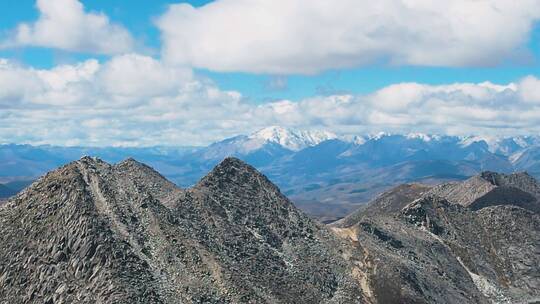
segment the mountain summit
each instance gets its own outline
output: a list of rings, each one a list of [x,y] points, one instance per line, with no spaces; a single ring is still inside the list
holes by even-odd
[[[310,303],[352,303],[363,297],[348,269],[347,262],[338,252],[339,242],[329,231],[300,212],[262,175],[250,166],[235,158],[227,158],[193,188],[184,190],[178,189],[149,167],[130,159],[113,166],[95,158],[85,157],[46,175],[0,209],[0,302],[75,303],[297,303],[306,301]]]
[[[540,214],[540,184],[532,177],[524,172],[505,174],[487,171],[485,171],[462,182],[452,182],[440,184],[430,190],[430,193],[447,198],[451,202],[462,205],[474,210],[478,210],[488,206],[503,205],[515,205]]]
[[[249,140],[254,141],[253,144],[275,143],[281,145],[281,146],[293,151],[298,151],[311,146],[314,146],[324,141],[337,138],[337,135],[327,131],[306,131],[308,130],[298,131],[277,126],[272,126],[260,130],[248,136]]]

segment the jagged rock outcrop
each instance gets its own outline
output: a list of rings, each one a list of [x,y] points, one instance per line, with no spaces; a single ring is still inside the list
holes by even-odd
[[[133,160],[128,160],[113,166],[93,158],[86,157],[48,174],[0,209],[0,302],[21,303],[299,303],[353,303],[362,301],[362,293],[351,274],[347,262],[338,252],[341,240],[297,210],[266,178],[247,165],[236,159],[226,159],[192,189],[180,190],[150,168]]]
[[[372,303],[490,303],[476,287],[449,247],[442,242],[436,234],[432,233],[429,229],[438,232],[439,226],[431,220],[425,218],[425,209],[411,207],[404,213],[399,212],[395,216],[386,215],[376,216],[368,219],[364,218],[354,225],[346,228],[333,228],[338,234],[347,235],[351,240],[348,250],[355,271],[361,279],[363,287]]]
[[[528,210],[510,205],[501,205],[486,207],[477,212],[437,197],[427,197],[409,205],[402,210],[400,217],[426,231],[450,249],[451,255],[457,258],[467,271],[470,277],[479,291],[490,300],[497,303],[516,303],[538,300],[540,284],[540,219],[538,215]]]
[[[439,185],[433,188],[429,193],[443,197],[454,203],[469,207],[474,210],[478,210],[488,206],[505,205],[515,205],[540,214],[540,184],[532,177],[524,172],[509,174],[504,174],[487,171],[472,177],[462,182],[452,182]]]
[[[333,228],[338,234],[350,239],[349,252],[358,272],[364,281],[365,289],[380,303],[397,303],[401,301],[413,303],[532,303],[540,299],[540,217],[531,211],[512,205],[489,206],[476,211],[438,196],[424,195],[393,214],[381,214],[370,217],[359,217],[360,221],[347,227]],[[390,290],[390,294],[381,291]]]

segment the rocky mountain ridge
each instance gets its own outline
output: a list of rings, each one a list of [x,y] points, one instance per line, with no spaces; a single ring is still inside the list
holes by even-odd
[[[388,269],[387,274],[375,275],[370,279],[384,281],[388,288],[398,290],[404,286],[408,297],[427,299],[426,303],[450,303],[473,300],[460,299],[460,295],[479,296],[472,302],[483,303],[535,303],[540,299],[538,291],[540,284],[540,217],[538,213],[537,181],[526,173],[506,174],[484,172],[463,182],[454,182],[433,186],[413,184],[399,186],[380,195],[365,207],[332,225],[337,233],[352,235],[357,244],[362,244],[364,254],[370,251],[366,248],[376,249],[376,265]],[[443,300],[432,292],[442,285],[448,292]],[[393,301],[404,297],[404,293],[398,293]],[[400,269],[395,276],[389,275],[396,269]],[[463,275],[471,280],[459,280]],[[449,301],[449,297],[456,296],[455,300]],[[462,290],[457,294],[452,293],[457,290]]]
[[[192,188],[180,189],[151,168],[132,159],[111,165],[96,158],[85,157],[47,174],[0,208],[0,294],[0,302],[23,303],[351,303],[532,303],[539,298],[540,220],[538,213],[510,204],[480,206],[475,211],[469,205],[449,200],[434,193],[435,186],[405,185],[381,198],[340,224],[328,227],[316,222],[295,207],[276,186],[254,168],[235,158],[226,158]],[[481,175],[481,179],[504,191],[513,186],[525,192],[535,190],[534,179],[490,173]]]
[[[447,198],[451,202],[468,207],[473,210],[478,210],[491,205],[515,205],[540,214],[540,185],[535,179],[525,172],[521,172],[509,174],[503,174],[487,171],[485,171],[462,182],[454,182],[446,183],[433,187],[429,193]]]
[[[339,242],[327,230],[298,211],[270,182],[251,167],[235,159],[226,159],[194,187],[186,190],[178,189],[150,168],[131,159],[113,166],[97,159],[86,157],[48,174],[10,201],[0,211],[0,299],[14,303],[30,302],[41,303],[127,303],[291,303],[305,300],[315,303],[337,303],[354,302],[363,296],[347,271],[346,261],[336,252]]]

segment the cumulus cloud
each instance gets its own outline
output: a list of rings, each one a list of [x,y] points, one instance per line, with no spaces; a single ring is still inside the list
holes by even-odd
[[[540,80],[532,76],[528,76],[521,80],[519,84],[520,91],[522,99],[527,102],[540,104]]]
[[[50,69],[37,69],[18,65],[6,59],[0,59],[0,143],[15,142],[21,143],[69,145],[128,145],[132,146],[165,145],[202,145],[229,136],[248,133],[270,125],[279,125],[301,129],[324,129],[345,135],[385,132],[405,133],[414,132],[460,135],[520,135],[540,132],[540,101],[538,90],[540,79],[530,76],[516,82],[502,85],[488,82],[429,85],[417,83],[401,83],[388,86],[367,95],[343,95],[317,96],[301,100],[281,100],[255,105],[236,91],[223,91],[211,81],[194,74],[188,69],[170,65],[151,57],[135,54],[116,55],[105,62],[90,59],[76,64],[56,66]]]
[[[38,20],[32,23],[20,23],[9,39],[0,44],[0,47],[6,48],[22,46],[31,46],[48,47],[71,51],[84,52],[100,54],[116,54],[128,52],[133,48],[134,42],[129,32],[122,26],[111,22],[107,16],[101,13],[85,12],[83,4],[77,0],[37,0],[36,5],[40,14]]]
[[[218,0],[197,9],[186,3],[171,5],[165,14],[155,22],[161,31],[163,43],[162,54],[167,61],[220,71],[238,71],[277,74],[301,73],[308,74],[328,69],[346,68],[378,62],[400,65],[445,66],[453,67],[493,65],[517,55],[516,50],[525,47],[534,24],[540,17],[540,0],[509,1],[505,0],[451,0],[447,1],[395,0],[368,1],[364,0],[312,0],[308,1],[296,0],[279,1],[271,0]]]
[[[296,111],[308,113],[318,123],[328,126],[338,133],[375,133],[380,131],[400,133],[417,132],[460,135],[481,134],[499,135],[505,132],[509,135],[538,132],[537,122],[540,117],[540,109],[527,103],[520,97],[521,91],[515,84],[499,85],[486,82],[477,84],[469,83],[460,83],[445,85],[428,85],[416,83],[403,83],[388,86],[368,95],[355,96],[351,95],[323,97],[306,100],[299,102]],[[527,113],[532,115],[526,120],[520,120]]]
[[[62,65],[44,70],[21,66],[5,59],[0,59],[0,142],[18,142],[93,145],[181,145],[205,143],[211,136],[218,137],[226,134],[228,126],[246,125],[242,121],[244,113],[248,111],[248,106],[241,102],[241,95],[236,92],[222,91],[209,80],[195,77],[189,69],[167,66],[151,57],[134,54],[115,56],[102,64],[94,59],[71,65]],[[220,128],[226,128],[225,133]]]

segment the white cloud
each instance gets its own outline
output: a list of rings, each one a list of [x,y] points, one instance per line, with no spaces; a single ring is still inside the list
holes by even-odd
[[[283,100],[259,104],[251,103],[238,92],[221,90],[211,81],[193,74],[191,70],[168,65],[151,57],[134,54],[113,56],[109,61],[88,60],[74,65],[62,65],[43,70],[21,66],[0,58],[0,142],[23,142],[36,144],[83,145],[181,145],[205,144],[229,136],[248,133],[270,125],[278,125],[300,129],[325,129],[344,135],[384,132],[408,133],[413,132],[461,135],[510,135],[540,133],[540,101],[537,88],[540,80],[531,75],[515,83],[500,85],[489,83],[459,83],[444,85],[430,85],[415,83],[394,84],[367,95],[345,95],[317,96],[297,101]]]
[[[167,67],[160,62],[150,57],[133,54],[125,54],[127,55],[113,57],[99,72],[98,79],[98,84],[105,95],[111,97],[110,101],[120,106],[142,102],[155,96],[164,95],[174,95],[186,84],[192,79],[192,73],[190,69]]]
[[[381,132],[406,133],[426,133],[460,135],[478,134],[483,135],[504,135],[535,134],[540,132],[540,105],[531,103],[522,96],[529,96],[536,86],[525,87],[521,85],[525,80],[531,82],[540,82],[537,78],[530,76],[516,84],[499,85],[488,82],[478,83],[457,83],[445,85],[430,85],[415,83],[402,83],[388,86],[368,95],[338,95],[310,98],[296,102],[290,101],[281,101],[267,104],[257,107],[254,112],[258,122],[311,129],[326,129],[341,134],[350,135]]]
[[[519,86],[522,99],[527,102],[540,104],[540,80],[532,76],[527,76],[529,77],[526,77],[520,81]]]
[[[516,56],[516,50],[523,49],[528,41],[533,25],[540,17],[540,0],[509,1],[505,0],[460,0],[438,1],[414,0],[339,0],[335,1],[319,0],[218,0],[198,8],[185,4],[171,5],[166,13],[157,20],[157,26],[161,29],[163,43],[162,56],[171,62],[219,71],[239,71],[278,74],[301,73],[315,73],[327,69],[351,67],[378,62],[400,65],[445,66],[455,67],[492,65]]]
[[[39,87],[42,83],[36,76],[35,74],[28,70],[12,65],[7,59],[0,59],[0,106],[8,106],[7,102],[11,100],[15,100],[18,102],[23,102],[27,97],[25,96],[32,94],[34,91],[39,90]]]
[[[14,31],[12,36],[0,46],[4,48],[23,46],[35,46],[56,48],[64,50],[102,54],[116,54],[128,52],[133,48],[134,42],[129,32],[122,26],[111,22],[107,16],[101,13],[85,12],[83,4],[76,0],[37,0],[36,6],[40,13],[38,20],[33,23],[21,23]]]
[[[207,142],[210,136],[220,137],[224,135],[220,129],[224,126],[246,125],[242,117],[251,108],[241,101],[241,95],[236,92],[221,91],[208,80],[195,77],[189,69],[166,66],[161,62],[150,57],[134,54],[115,56],[102,64],[93,59],[72,65],[62,65],[46,70],[42,70],[20,66],[0,58],[0,142],[17,142],[94,145],[115,145],[119,144],[142,145],[166,144],[173,145],[201,144]]]

